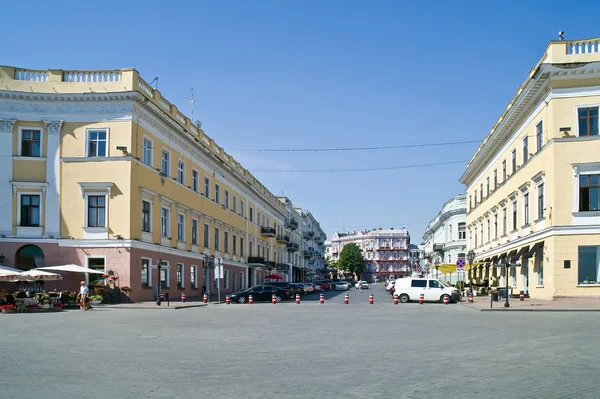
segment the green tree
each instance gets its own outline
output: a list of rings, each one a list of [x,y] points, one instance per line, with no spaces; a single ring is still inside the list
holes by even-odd
[[[349,272],[358,276],[363,273],[365,269],[364,260],[361,249],[357,245],[353,243],[349,243],[344,246],[340,254],[339,260],[337,262],[339,269]]]

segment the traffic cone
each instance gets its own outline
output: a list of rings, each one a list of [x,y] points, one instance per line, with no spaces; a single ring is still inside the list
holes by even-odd
[[[423,304],[424,302],[424,294],[420,294],[419,299],[419,304]]]
[[[249,295],[248,300],[249,304],[253,304],[253,296],[251,295]]]
[[[471,294],[469,294],[468,302],[471,303],[473,303],[473,295]]]
[[[226,304],[230,304],[230,300],[229,296],[226,296],[225,300]]]
[[[520,300],[520,301],[524,301],[525,296],[523,291],[521,291],[519,296]]]
[[[446,306],[449,302],[449,300],[448,296],[444,296],[443,299],[444,306],[445,304]]]
[[[298,294],[296,294],[296,299],[295,297],[296,303],[296,304],[300,304],[300,295]]]
[[[344,298],[345,302],[345,304],[349,304],[349,296],[347,293]]]
[[[204,294],[203,297],[203,302],[206,303],[208,302],[208,298],[207,294]]]
[[[393,298],[393,303],[397,305],[399,301],[398,302],[398,298],[399,297],[395,296]]]
[[[272,304],[276,304],[277,302],[275,294],[273,294],[272,297]]]
[[[320,303],[323,304],[324,304],[325,298],[324,300],[324,296],[322,293],[320,296]]]
[[[181,302],[186,302],[186,297],[184,293],[182,293],[181,296]]]
[[[369,304],[373,304],[374,302],[374,300],[373,295],[370,295],[369,300]]]

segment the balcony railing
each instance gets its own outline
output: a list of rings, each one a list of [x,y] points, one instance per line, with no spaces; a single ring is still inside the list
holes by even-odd
[[[265,267],[267,267],[269,269],[275,269],[276,267],[276,262],[272,261],[266,261],[265,263]]]
[[[303,250],[302,252],[302,256],[305,258],[310,258],[311,256],[311,255],[310,251],[306,250]]]
[[[277,270],[281,271],[285,271],[288,270],[289,266],[285,263],[277,263],[276,266]]]
[[[289,243],[290,239],[288,235],[277,235],[276,241],[280,243]]]
[[[293,218],[289,218],[291,219],[287,219],[285,224],[286,228],[293,230],[296,230],[298,227],[298,222]]]
[[[262,257],[255,257],[251,256],[249,257],[248,258],[248,264],[261,264],[261,265],[265,264],[265,259]]]
[[[286,247],[287,251],[290,252],[295,252],[299,249],[299,245],[296,243],[288,243]]]
[[[312,237],[306,232],[303,235],[303,239],[306,240],[311,240]]]
[[[261,227],[261,233],[263,236],[270,237],[276,237],[276,229],[272,227]]]

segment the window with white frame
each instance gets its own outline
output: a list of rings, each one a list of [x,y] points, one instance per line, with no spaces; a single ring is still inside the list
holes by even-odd
[[[167,261],[162,261],[162,264],[160,270],[160,283],[162,288],[166,288],[170,287],[169,264]]]
[[[239,279],[239,285],[240,289],[243,289],[244,287],[243,283],[244,281],[244,273],[242,272],[240,272]]]
[[[198,245],[198,220],[194,219],[192,219],[192,245]]]
[[[578,246],[578,284],[581,285],[600,284],[600,246]]]
[[[578,136],[597,136],[599,133],[599,125],[598,121],[599,113],[599,107],[596,106],[592,107],[582,107],[578,108]]]
[[[233,255],[237,255],[237,236],[234,234],[232,237],[232,253]]]
[[[224,234],[224,253],[229,253],[229,232],[225,231]]]
[[[596,211],[600,210],[600,174],[581,174],[579,177],[579,212]]]
[[[537,212],[538,220],[542,220],[545,216],[545,212],[544,207],[545,209],[544,200],[544,183],[542,183],[537,186]]]
[[[226,209],[229,209],[229,191],[227,190],[225,190],[225,200],[224,205]]]
[[[198,288],[198,267],[195,265],[191,265],[190,270],[190,278],[191,288]]]
[[[178,241],[183,242],[185,241],[185,215],[181,213],[177,213],[177,237]]]
[[[480,186],[480,202],[482,202],[484,197],[483,190],[483,183],[481,183]]]
[[[108,138],[108,130],[87,130],[87,144],[86,157],[108,157],[108,148],[107,144]]]
[[[232,211],[235,213],[237,213],[237,197],[235,196],[233,196],[233,204],[232,204],[233,206]]]
[[[510,267],[510,286],[514,288],[515,287],[517,287],[517,272],[516,267]]]
[[[204,246],[205,248],[209,248],[210,227],[208,224],[204,224],[204,237],[203,235]]]
[[[151,211],[152,207],[151,202],[143,200],[142,203],[142,231],[145,232],[151,232]]]
[[[523,195],[523,206],[524,206],[523,210],[524,214],[523,220],[524,226],[529,225],[530,221],[530,217],[529,210],[530,212],[529,205],[529,192],[524,192]]]
[[[207,199],[211,198],[210,197],[210,179],[207,177],[205,177],[204,182],[204,194]]]
[[[487,242],[490,242],[491,238],[491,231],[490,224],[491,226],[490,220],[491,219],[487,218]]]
[[[493,189],[496,190],[498,186],[498,178],[497,169],[495,169],[493,173]]]
[[[536,126],[536,139],[537,147],[536,151],[540,152],[543,146],[543,122],[539,122]]]
[[[20,216],[19,225],[26,227],[39,227],[41,218],[41,194],[20,194]]]
[[[474,226],[474,247],[478,247],[478,231],[476,226]]]
[[[544,284],[544,280],[543,259],[543,248],[540,248],[537,252],[536,250],[535,259],[535,265],[536,281],[536,285],[539,286],[543,286]]]
[[[240,238],[240,256],[243,257],[244,257],[244,240],[241,236]]]
[[[32,128],[20,128],[19,130],[20,140],[19,155],[25,157],[42,157],[42,129]]]
[[[250,222],[253,222],[253,209],[251,206],[249,209],[249,218]]]
[[[224,289],[228,289],[229,287],[229,270],[225,269],[224,271],[223,282],[223,287]]]
[[[153,141],[145,137],[143,139],[142,158],[142,162],[147,165],[151,167],[152,167],[153,163],[152,161],[153,155]]]
[[[177,266],[177,287],[180,288],[184,288],[184,264],[180,263],[178,263]]]
[[[506,160],[503,160],[502,163],[502,182],[504,183],[506,181],[507,177],[507,171]]]
[[[167,176],[169,176],[170,170],[170,153],[166,150],[162,149],[161,166],[161,173]]]
[[[516,149],[513,149],[511,153],[512,167],[512,173],[514,174],[517,170],[517,158]]]
[[[164,237],[170,237],[170,209],[165,207],[161,207],[161,235]]]
[[[498,238],[498,215],[496,212],[494,215],[494,239]]]
[[[245,217],[245,202],[244,200],[240,200],[240,213],[241,217]]]
[[[198,178],[199,180],[199,174],[197,170],[192,170],[192,190],[196,192],[198,192],[199,188],[199,183]]]
[[[462,222],[458,223],[458,238],[459,240],[463,240],[466,239],[466,224],[465,222]]]
[[[490,180],[489,175],[486,179],[486,197],[489,196],[490,192]]]
[[[214,248],[215,250],[219,250],[220,242],[220,229],[215,227],[214,230]]]
[[[142,258],[141,261],[141,283],[142,287],[150,287],[151,285],[151,267],[150,269],[151,260],[147,258]]]
[[[89,195],[87,198],[87,227],[106,227],[106,195]]]
[[[523,164],[524,164],[528,161],[529,157],[528,146],[528,136],[525,136],[523,139],[522,143],[523,157]]]
[[[185,165],[183,161],[179,160],[178,163],[178,170],[177,179],[178,183],[183,184],[185,184]]]
[[[507,234],[507,209],[508,208],[504,207],[502,209],[502,234],[505,235]]]
[[[517,215],[518,217],[517,201],[516,197],[512,202],[512,230],[515,231],[517,230],[518,222]]]
[[[220,204],[220,186],[219,184],[215,184],[215,196],[214,201],[218,204]]]
[[[236,278],[236,273],[233,273],[232,276],[232,290],[234,293],[237,289]]]

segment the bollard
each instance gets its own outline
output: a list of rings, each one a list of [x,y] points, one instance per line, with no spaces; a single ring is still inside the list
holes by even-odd
[[[226,296],[225,301],[226,304],[230,304],[231,300],[230,300],[229,296]]]
[[[520,301],[524,301],[525,295],[524,296],[524,291],[520,291],[520,294],[519,295]]]
[[[277,303],[276,296],[274,293],[272,296],[272,304],[276,304]]]
[[[449,300],[448,296],[444,296],[443,301],[444,305],[448,305],[449,301]]]
[[[469,293],[468,301],[469,303],[473,303],[473,297],[472,292],[470,295]]]
[[[372,293],[369,298],[369,304],[373,304],[374,303],[374,299]]]
[[[324,304],[324,296],[322,293],[320,296],[320,303],[323,304]]]
[[[396,306],[397,305],[399,301],[398,302],[398,298],[399,297],[395,296],[393,298],[393,302]]]
[[[424,302],[424,294],[420,294],[419,299],[419,304],[423,304]]]
[[[298,294],[296,294],[296,299],[295,297],[296,301],[296,304],[300,304],[300,295]]]
[[[249,304],[253,304],[253,296],[251,295],[249,295],[248,300]]]
[[[347,293],[344,298],[345,302],[345,304],[349,304],[349,296]]]
[[[203,301],[204,303],[208,303],[208,296],[209,295],[205,294],[203,296]]]
[[[181,302],[186,302],[186,297],[184,293],[182,293],[181,296]]]

